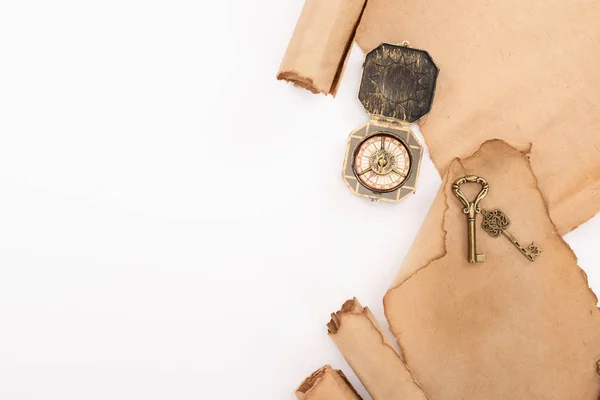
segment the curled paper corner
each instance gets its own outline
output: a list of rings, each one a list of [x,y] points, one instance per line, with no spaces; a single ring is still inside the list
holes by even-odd
[[[585,274],[579,267],[575,255],[557,231],[531,168],[528,153],[501,140],[486,141],[471,157],[453,161],[421,229],[394,282],[384,298],[385,315],[415,379],[431,398],[443,397],[448,393],[454,393],[454,398],[526,398],[530,399],[597,398],[600,391],[597,363],[600,358],[600,315],[595,294],[589,287]],[[524,258],[506,239],[490,237],[481,232],[477,236],[477,245],[489,257],[484,264],[469,264],[466,259],[466,220],[460,204],[451,191],[453,180],[465,175],[480,175],[490,182],[490,191],[482,205],[488,208],[501,207],[512,219],[510,230],[518,239],[539,241],[545,252],[533,263]],[[497,385],[498,376],[503,376],[503,385]]]
[[[341,370],[335,370],[329,365],[325,365],[314,372],[302,382],[296,391],[296,396],[298,400],[362,400]]]

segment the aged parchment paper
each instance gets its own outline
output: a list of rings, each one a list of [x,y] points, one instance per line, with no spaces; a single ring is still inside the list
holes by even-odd
[[[412,247],[384,299],[385,312],[390,328],[402,350],[402,357],[394,350],[373,315],[355,299],[349,300],[335,313],[327,326],[329,335],[374,399],[437,400],[598,400],[600,393],[600,318],[596,297],[589,287],[585,273],[578,267],[575,255],[561,237],[549,215],[547,206],[531,168],[528,150],[519,150],[500,140],[486,141],[471,157],[452,161],[437,195]],[[529,262],[505,237],[492,238],[478,228],[478,252],[487,255],[486,263],[469,264],[467,260],[467,221],[463,206],[452,192],[452,182],[465,175],[484,176],[490,185],[489,195],[481,202],[482,208],[503,210],[512,221],[509,229],[524,246],[533,240],[544,250],[535,262]],[[460,187],[469,198],[474,198],[482,187],[469,183]]]
[[[366,52],[383,42],[411,41],[411,46],[428,50],[441,70],[436,97],[423,132],[433,159],[444,180],[416,240],[384,300],[386,316],[412,376],[429,400],[489,399],[558,400],[598,400],[600,392],[600,377],[597,363],[600,358],[600,330],[596,296],[592,293],[572,251],[560,236],[594,216],[600,207],[600,71],[599,6],[588,0],[464,1],[459,4],[440,0],[409,2],[402,0],[369,0],[356,39]],[[491,190],[482,206],[503,209],[513,221],[510,230],[522,242],[536,241],[545,251],[533,264],[524,258],[505,238],[490,238],[478,228],[478,249],[489,256],[485,264],[466,263],[466,219],[450,187],[455,178],[468,174],[482,175],[490,182]],[[358,376],[367,376],[359,359],[383,344],[355,334],[365,329],[347,323],[359,345],[340,348],[347,359],[352,359]],[[400,386],[412,382],[394,377]]]
[[[445,0],[368,0],[355,40],[366,52],[384,42],[398,43],[408,39],[413,47],[427,49],[440,69],[437,90],[432,110],[422,131],[435,164],[442,175],[447,171],[453,158],[471,155],[485,140],[497,138],[510,142],[530,142],[534,144],[531,156],[531,164],[559,233],[564,234],[595,215],[600,205],[600,3],[588,0],[563,0],[497,1],[463,0],[458,3]]]
[[[507,399],[540,400],[597,400],[600,393],[600,377],[597,372],[597,362],[600,358],[600,321],[596,295],[588,287],[586,275],[577,265],[576,257],[560,236],[547,211],[547,207],[526,154],[499,140],[487,142],[470,158],[451,162],[442,186],[414,243],[384,301],[385,311],[390,327],[402,350],[406,363],[430,400]],[[469,264],[466,259],[467,239],[466,218],[462,211],[463,207],[451,190],[452,182],[463,175],[477,175],[487,178],[491,190],[481,204],[485,208],[501,208],[513,222],[508,229],[524,244],[534,241],[544,249],[535,262],[530,262],[504,237],[492,238],[478,228],[478,251],[487,254],[486,263]]]

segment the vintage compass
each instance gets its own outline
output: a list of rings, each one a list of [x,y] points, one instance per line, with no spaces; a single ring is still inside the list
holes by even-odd
[[[419,120],[429,112],[435,91],[435,86],[439,70],[427,52],[410,48],[407,43],[396,45],[384,43],[367,54],[365,58],[361,83],[358,97],[372,120],[351,133],[348,142],[343,171],[343,179],[354,194],[377,200],[397,202],[414,192],[417,180],[423,149],[413,132],[409,129],[409,125]]]

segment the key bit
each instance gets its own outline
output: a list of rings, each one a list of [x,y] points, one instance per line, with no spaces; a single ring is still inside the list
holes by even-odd
[[[483,219],[482,224],[482,229],[492,237],[499,237],[501,234],[505,237],[530,261],[535,261],[535,258],[541,254],[542,250],[533,242],[526,247],[522,246],[513,234],[508,231],[508,227],[510,226],[510,220],[506,214],[500,209],[496,209],[492,210],[482,210]]]
[[[477,254],[476,247],[476,215],[482,211],[478,203],[488,194],[489,186],[485,179],[477,176],[469,175],[455,181],[453,185],[453,192],[463,204],[465,207],[462,211],[467,215],[468,237],[468,260],[470,263],[483,262],[485,261],[485,254]],[[482,189],[476,197],[474,201],[470,202],[465,196],[460,189],[460,185],[465,183],[476,183],[481,185]]]

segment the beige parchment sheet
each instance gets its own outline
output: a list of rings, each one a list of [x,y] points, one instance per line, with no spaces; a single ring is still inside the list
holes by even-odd
[[[430,400],[509,399],[538,400],[597,400],[600,393],[600,377],[597,372],[597,362],[600,358],[600,323],[596,297],[588,286],[586,274],[577,266],[576,256],[563,240],[549,216],[546,204],[530,166],[528,155],[499,140],[487,141],[471,158],[451,161],[441,188],[417,237],[384,300],[386,318],[415,380]],[[492,238],[480,229],[481,215],[478,220],[478,251],[487,254],[486,263],[469,264],[466,259],[467,239],[466,217],[462,211],[463,207],[451,190],[452,182],[463,175],[478,175],[487,179],[491,190],[481,204],[483,208],[501,208],[511,219],[510,231],[524,244],[534,241],[544,250],[535,262],[530,262],[504,237]]]
[[[437,90],[432,109],[422,130],[432,158],[441,175],[446,173],[453,158],[470,156],[485,140],[497,138],[510,142],[532,142],[531,164],[559,233],[564,234],[595,215],[600,207],[600,4],[590,0],[506,0],[498,1],[464,0],[457,2],[445,0],[368,0],[355,38],[363,50],[368,51],[384,42],[398,43],[408,39],[413,47],[427,49],[440,69]]]

